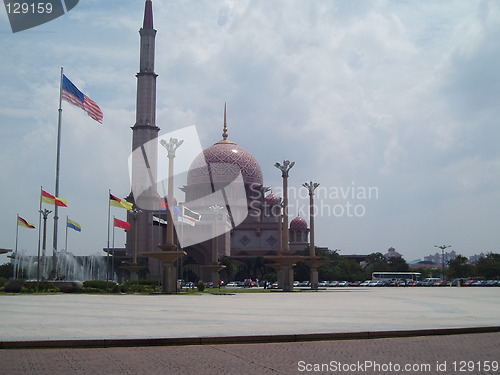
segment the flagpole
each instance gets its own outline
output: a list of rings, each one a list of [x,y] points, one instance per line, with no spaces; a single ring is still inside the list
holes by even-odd
[[[43,186],[41,186],[40,188],[40,192],[39,213],[38,234],[38,239],[37,260],[37,293],[39,289],[40,273],[40,266],[41,258],[40,260],[41,239],[41,230],[42,210],[42,196]]]
[[[19,229],[18,231],[19,225],[18,226],[19,218],[19,214],[15,215],[17,216],[16,221],[16,239],[15,246],[16,258],[18,254],[17,255],[18,247],[18,235]]]
[[[113,253],[112,262],[111,273],[112,273],[114,269],[115,253],[115,227],[113,223],[113,225],[112,243]],[[114,222],[115,215],[113,215],[113,222]],[[109,230],[109,226],[108,224],[108,228]],[[109,239],[109,236],[108,237]]]
[[[110,200],[111,192],[109,188],[108,191],[108,208],[107,227],[107,276],[107,282],[109,282],[110,276],[109,264],[109,260],[110,254],[109,255],[110,249],[110,205],[111,207]],[[114,236],[114,231],[113,234]],[[114,252],[113,255],[114,257]]]
[[[66,221],[65,238],[65,250],[67,254],[68,252],[68,224],[67,226],[68,222],[68,215],[66,215]]]
[[[59,183],[60,161],[61,135],[62,109],[62,94],[63,72],[63,67],[61,67],[60,82],[60,86],[58,116],[57,148],[56,157],[56,166],[55,189],[55,197],[59,197]],[[58,206],[55,200],[54,217],[54,223],[53,246],[53,263],[54,279],[58,278],[57,277],[57,254],[58,232]]]
[[[18,238],[19,224],[18,226],[19,220],[19,214],[17,214],[16,223],[16,232],[15,251],[16,256],[15,261],[16,259],[14,270],[14,279],[17,279],[17,270],[19,262],[18,245]]]

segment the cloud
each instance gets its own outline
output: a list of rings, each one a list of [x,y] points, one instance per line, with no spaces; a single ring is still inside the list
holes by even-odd
[[[156,30],[157,124],[165,132],[196,124],[204,148],[221,139],[223,102],[228,104],[229,138],[255,155],[262,167],[266,186],[281,187],[281,178],[273,163],[289,158],[297,163],[290,175],[290,183],[298,186],[311,179],[325,186],[378,186],[380,193],[379,199],[367,201],[364,218],[318,217],[317,245],[357,252],[382,251],[399,243],[408,259],[423,257],[435,243],[448,240],[470,255],[474,250],[493,251],[496,245],[490,223],[499,219],[491,210],[482,218],[477,209],[498,205],[499,168],[498,129],[500,86],[495,69],[498,64],[499,6],[496,1],[415,3],[382,1],[359,2],[331,1],[218,1],[206,2],[154,2],[154,22]],[[107,188],[123,198],[129,191],[126,161],[131,145],[131,128],[135,121],[136,74],[139,63],[139,36],[137,32],[142,23],[143,2],[131,1],[114,2],[86,1],[66,15],[31,32],[1,35],[0,45],[3,49],[0,99],[2,180],[4,194],[18,198],[6,204],[2,228],[12,228],[11,219],[17,211],[36,212],[39,185],[53,187],[59,68],[64,66],[69,78],[104,109],[104,125],[95,124],[84,112],[64,102],[63,123],[63,190],[74,203],[68,213],[84,227],[79,241],[72,245],[77,251],[95,253],[106,244]],[[11,230],[4,229],[5,247],[13,241]]]

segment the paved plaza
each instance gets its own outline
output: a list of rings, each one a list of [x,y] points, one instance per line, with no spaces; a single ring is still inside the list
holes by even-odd
[[[317,292],[268,293],[223,295],[86,295],[67,294],[47,295],[0,295],[0,343],[3,348],[13,348],[17,342],[20,348],[30,348],[29,343],[38,343],[40,348],[51,341],[57,349],[0,349],[0,374],[270,374],[319,373],[314,366],[326,363],[335,367],[323,367],[323,373],[401,373],[389,368],[389,364],[433,365],[432,372],[427,367],[408,373],[453,374],[452,361],[478,361],[470,374],[499,374],[479,367],[500,360],[500,288],[340,288]],[[467,332],[474,327],[496,327],[489,333],[443,336],[379,338],[359,341],[355,338],[377,337],[377,332],[404,333],[410,336],[419,336],[418,329],[427,334],[432,330],[458,329],[453,333]],[[349,340],[303,342],[273,342],[273,336],[285,341],[314,340],[314,334],[324,334],[315,338],[353,338]],[[337,371],[340,362],[359,366],[355,372]],[[375,369],[360,366],[360,361],[371,361],[387,367]],[[146,345],[159,345],[161,339],[169,339],[164,346],[154,347]],[[206,344],[182,346],[183,340],[189,344]],[[214,345],[225,342],[234,343],[230,345]],[[100,346],[105,348],[94,349],[85,347]],[[446,361],[439,371],[436,366]]]

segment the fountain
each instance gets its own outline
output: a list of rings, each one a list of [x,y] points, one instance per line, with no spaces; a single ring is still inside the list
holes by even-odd
[[[105,256],[96,255],[80,256],[76,256],[70,252],[62,250],[58,252],[58,264],[57,264],[59,279],[72,281],[103,280],[107,280],[107,261]],[[10,255],[11,262],[14,266],[14,279],[37,280],[38,262],[38,256],[30,255],[24,250],[19,250]],[[52,256],[40,257],[40,280],[46,280],[52,268]]]

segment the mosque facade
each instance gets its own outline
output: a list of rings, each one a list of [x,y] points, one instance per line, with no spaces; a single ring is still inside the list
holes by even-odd
[[[188,171],[186,184],[181,189],[185,196],[184,205],[201,216],[194,226],[187,224],[176,225],[177,247],[188,254],[179,261],[183,270],[179,270],[182,274],[189,268],[190,278],[196,280],[210,280],[210,272],[221,257],[241,258],[278,255],[281,244],[282,233],[280,229],[281,217],[281,199],[270,191],[265,185],[261,168],[257,159],[240,145],[229,139],[225,107],[222,139],[204,150],[194,158]],[[156,74],[154,70],[154,55],[156,31],[153,27],[152,0],[146,0],[143,25],[139,32],[141,40],[140,55],[140,70],[137,76],[137,98],[136,121],[133,127],[132,151],[143,148],[150,162],[148,173],[157,173],[155,162],[158,154],[157,146],[144,149],[143,145],[157,138],[160,128],[156,126]],[[165,228],[154,224],[154,216],[162,217],[154,203],[162,199],[156,191],[156,185],[151,189],[145,189],[140,196],[134,196],[134,187],[145,183],[149,176],[132,159],[132,191],[127,200],[142,208],[140,214],[129,213],[127,219],[131,225],[126,237],[126,248],[119,255],[120,261],[129,261],[135,254],[146,260],[148,252],[158,251],[158,246],[165,238],[163,232]],[[289,234],[291,250],[304,250],[308,245],[309,228],[306,221],[299,216],[290,221]],[[156,260],[148,258],[147,278],[160,278],[161,268]],[[222,204],[213,205],[205,198],[220,194]],[[205,240],[196,241],[198,237]]]

